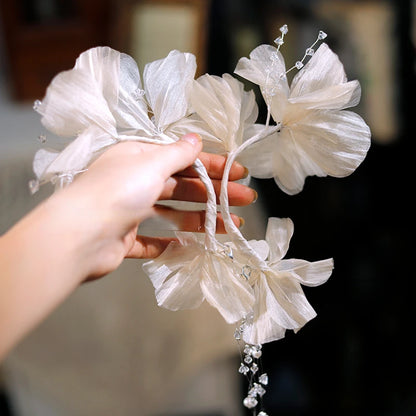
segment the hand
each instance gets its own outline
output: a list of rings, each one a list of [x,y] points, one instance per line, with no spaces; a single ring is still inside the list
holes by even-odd
[[[93,266],[89,278],[99,277],[115,269],[125,257],[140,258],[151,258],[160,255],[173,238],[150,237],[137,235],[138,227],[143,220],[154,215],[161,215],[176,223],[180,230],[189,231],[204,231],[204,211],[179,211],[163,206],[157,205],[157,201],[170,199],[197,202],[205,202],[207,197],[204,185],[190,166],[198,156],[206,167],[215,189],[219,192],[225,157],[200,152],[202,145],[198,135],[186,135],[184,139],[170,145],[163,146],[134,142],[124,142],[113,147],[107,151],[91,165],[87,172],[80,176],[63,194],[68,201],[84,200],[84,207],[95,222],[95,230],[99,231],[95,237],[97,263]],[[255,191],[241,184],[229,182],[229,196],[231,205],[246,205],[254,201],[257,195]],[[234,181],[243,178],[247,172],[243,167],[235,162],[230,173],[230,180]],[[218,215],[217,232],[224,232],[223,220]],[[241,226],[241,218],[232,216],[236,226]]]

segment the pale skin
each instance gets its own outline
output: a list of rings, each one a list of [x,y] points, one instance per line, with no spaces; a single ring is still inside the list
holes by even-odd
[[[0,238],[0,361],[29,332],[34,328],[83,282],[104,276],[118,268],[124,258],[153,258],[162,253],[172,238],[148,237],[137,235],[138,226],[146,219],[154,215],[162,215],[175,222],[178,228],[187,231],[203,231],[204,212],[179,211],[159,206],[157,201],[170,199],[202,202],[206,200],[205,188],[191,167],[197,156],[201,159],[214,183],[215,190],[219,189],[225,160],[222,156],[203,153],[199,135],[189,134],[176,143],[162,146],[132,142],[118,144],[104,153],[68,187],[52,195],[20,221]],[[228,186],[230,205],[248,205],[256,199],[256,192],[250,188],[234,182],[230,182]],[[243,178],[247,171],[242,166],[235,162],[230,172],[230,181]],[[218,216],[217,231],[224,232],[223,220]],[[233,220],[238,227],[242,224],[242,218],[233,215]]]

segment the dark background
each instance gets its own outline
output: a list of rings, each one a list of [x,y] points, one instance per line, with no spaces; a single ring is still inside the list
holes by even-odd
[[[414,46],[410,41],[411,22],[411,1],[391,1],[396,16],[392,32],[397,42],[396,61],[394,66],[399,122],[396,136],[388,143],[380,144],[374,139],[367,157],[354,174],[347,178],[308,178],[303,191],[295,196],[288,196],[278,190],[273,180],[255,181],[255,187],[265,196],[269,216],[290,217],[294,221],[295,231],[288,257],[316,260],[333,257],[335,262],[334,274],[326,284],[317,288],[305,288],[306,295],[319,315],[297,334],[288,333],[284,340],[265,345],[263,363],[271,381],[268,392],[263,398],[268,415],[350,415],[405,416],[416,415],[415,316],[415,271],[412,264],[414,256],[414,206],[412,196],[415,176],[412,162],[415,136],[414,119]],[[263,11],[276,6],[280,13],[302,21],[312,18],[315,1],[263,1],[238,2],[239,7],[231,8],[234,15],[238,9],[240,22],[250,22],[257,27],[264,43],[271,43],[262,30]],[[222,58],[210,61],[212,73],[231,72],[236,62],[227,62],[227,57],[234,56],[226,47],[232,15],[226,13],[223,2],[217,2],[215,10],[217,25],[222,22],[211,38],[211,55]],[[325,41],[336,51],[338,46],[328,37]]]
[[[263,398],[268,415],[350,415],[405,416],[416,415],[415,306],[413,219],[414,211],[412,196],[414,188],[414,93],[414,45],[411,41],[413,1],[392,1],[389,2],[395,13],[393,33],[396,49],[394,85],[397,93],[396,109],[399,116],[395,136],[382,144],[375,136],[367,158],[354,174],[347,178],[307,178],[303,192],[295,196],[287,196],[278,189],[272,180],[254,181],[255,185],[265,202],[268,216],[289,217],[295,222],[295,232],[288,256],[312,261],[334,257],[335,271],[329,281],[321,287],[304,290],[319,315],[297,334],[288,333],[284,340],[264,346],[263,364],[270,378],[269,392]],[[313,12],[317,1],[215,0],[211,4],[209,18],[207,72],[218,75],[233,71],[238,53],[235,49],[239,26],[247,26],[263,43],[272,43],[268,22],[272,13],[301,22],[316,22],[316,29],[323,29]],[[105,35],[94,31],[88,47],[101,42]],[[329,38],[325,41],[336,51],[342,40]],[[25,6],[26,20],[34,19],[29,0]],[[61,8],[64,17],[75,12],[68,6]],[[5,416],[7,403],[4,399],[0,414]],[[3,1],[3,16],[5,6],[15,3]],[[101,19],[108,19],[108,14],[103,13]],[[87,49],[81,41],[79,49]],[[366,2],[350,1],[351,5]]]

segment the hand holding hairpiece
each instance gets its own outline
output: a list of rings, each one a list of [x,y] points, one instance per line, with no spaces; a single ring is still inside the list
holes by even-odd
[[[206,74],[195,80],[196,62],[192,54],[173,51],[165,58],[146,64],[141,78],[136,62],[129,56],[107,47],[94,48],[80,54],[73,69],[58,74],[51,83],[42,102],[36,100],[34,108],[42,115],[42,124],[52,132],[68,139],[68,144],[62,151],[40,150],[36,153],[33,164],[36,179],[29,183],[34,193],[42,183],[51,182],[58,187],[66,186],[106,149],[121,141],[133,140],[163,145],[177,140],[186,133],[199,133],[203,139],[205,151],[227,155],[227,160],[221,185],[220,206],[229,242],[219,242],[215,235],[217,208],[213,186],[204,166],[198,159],[193,165],[207,189],[208,199],[206,207],[205,240],[190,232],[176,232],[178,241],[171,243],[159,257],[144,264],[144,269],[153,283],[158,304],[170,310],[197,308],[205,300],[218,310],[227,323],[236,323],[235,339],[244,342],[239,372],[249,377],[249,390],[243,404],[256,412],[268,382],[267,374],[260,370],[261,344],[284,338],[286,329],[297,331],[317,315],[303,293],[302,285],[315,286],[322,284],[330,277],[333,267],[333,259],[310,262],[298,259],[285,259],[293,232],[293,222],[288,218],[269,218],[265,240],[247,241],[232,221],[229,209],[227,187],[229,172],[233,161],[238,160],[248,168],[250,175],[256,178],[273,178],[280,189],[289,194],[296,194],[303,189],[305,178],[312,175],[342,177],[351,174],[364,159],[370,145],[370,130],[361,117],[346,109],[358,104],[361,92],[358,81],[347,81],[343,66],[336,56],[324,42],[316,50],[316,45],[327,37],[321,30],[316,40],[305,52],[302,58],[287,70],[280,48],[288,31],[286,24],[280,28],[281,34],[275,41],[277,47],[262,44],[252,51],[249,58],[240,58],[234,73],[259,86],[267,108],[266,124],[257,124],[258,110],[253,91],[246,92],[241,81],[229,74],[219,77]],[[289,86],[286,74],[299,69]],[[262,409],[257,416],[267,416]]]

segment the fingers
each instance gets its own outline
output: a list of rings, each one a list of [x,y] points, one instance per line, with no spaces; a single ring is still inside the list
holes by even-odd
[[[160,215],[176,224],[181,231],[198,232],[204,232],[205,212],[203,211],[187,211],[175,210],[169,207],[155,206],[155,212]],[[172,237],[154,237],[137,235],[133,245],[125,257],[127,258],[144,259],[148,259],[157,257],[162,254],[169,244],[170,243],[178,240]],[[217,233],[225,233],[224,223],[220,215],[218,213],[216,227]],[[236,215],[230,214],[237,227],[244,225],[244,220]]]
[[[213,179],[220,179],[222,178],[225,165],[226,161],[226,157],[220,155],[201,152],[198,157],[204,165],[207,170],[209,176]],[[248,170],[238,162],[234,162],[231,167],[229,174],[229,180],[234,181],[239,180],[245,178],[248,174]],[[198,175],[192,167],[189,167],[184,170],[177,173],[181,176],[197,177]]]
[[[125,257],[127,258],[142,259],[148,259],[158,257],[166,249],[170,242],[177,241],[175,238],[161,237],[137,236],[135,242],[130,250]]]
[[[205,230],[204,223],[205,225],[205,211],[188,211],[178,210],[165,206],[158,205],[154,207],[155,214],[159,215],[175,224],[179,230],[193,232],[204,232]],[[226,233],[223,220],[219,212],[217,215],[216,228],[216,232],[222,234]],[[244,220],[240,217],[234,214],[230,214],[235,226],[240,227],[244,224]]]
[[[201,202],[205,203],[207,200],[207,195],[205,186],[198,178],[180,177],[175,176],[168,179],[160,196],[159,200],[178,200],[194,202]],[[241,184],[229,181],[228,186],[229,203],[233,206],[245,206],[250,204],[257,199],[257,192],[251,188]],[[218,195],[220,194],[221,182],[220,180],[212,180],[213,185],[217,196],[217,203],[219,203]]]
[[[155,172],[160,172],[163,177],[167,178],[179,171],[183,170],[192,165],[198,156],[202,149],[202,142],[201,137],[197,134],[187,134],[178,141],[168,145],[162,146],[158,149],[156,160],[152,161],[152,164],[154,162],[153,168]]]

